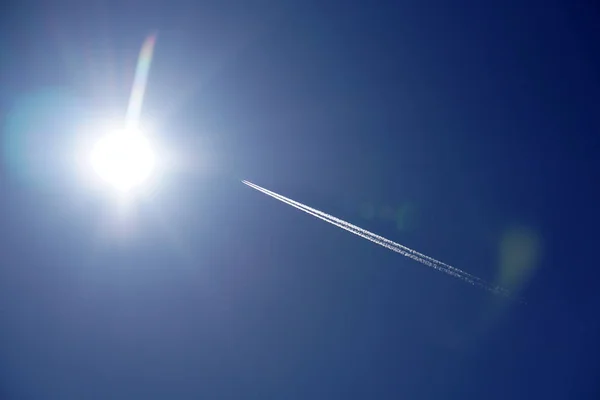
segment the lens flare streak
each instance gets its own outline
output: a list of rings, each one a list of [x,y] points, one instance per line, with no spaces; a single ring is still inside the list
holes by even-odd
[[[140,114],[146,87],[156,39],[156,35],[154,34],[148,37],[142,46],[137,63],[132,91],[130,97],[127,113],[127,124],[129,128],[136,128],[139,121]]]

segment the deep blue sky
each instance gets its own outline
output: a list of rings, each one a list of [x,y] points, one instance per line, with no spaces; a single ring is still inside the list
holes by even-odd
[[[598,11],[582,1],[482,1],[324,2],[248,2],[80,2],[53,6],[28,4],[3,11],[0,32],[0,121],[2,125],[2,162],[0,172],[0,399],[208,398],[213,399],[463,399],[598,398],[600,394],[597,243],[600,130]],[[139,48],[148,33],[159,34],[143,111],[164,141],[194,168],[168,176],[153,194],[127,215],[128,235],[118,223],[109,197],[88,190],[72,177],[64,144],[77,135],[85,116],[124,112]],[[488,280],[508,282],[528,304],[512,304],[329,225],[240,184],[243,178],[376,232]],[[529,252],[536,255],[520,263],[515,257]],[[511,270],[519,271],[509,280],[501,278]]]

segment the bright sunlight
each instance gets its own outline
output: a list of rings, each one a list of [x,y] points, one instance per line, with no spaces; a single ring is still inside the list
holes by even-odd
[[[101,138],[93,147],[90,156],[91,167],[101,179],[122,194],[126,194],[146,183],[152,174],[155,164],[155,154],[148,140],[141,132],[131,129],[111,133]]]

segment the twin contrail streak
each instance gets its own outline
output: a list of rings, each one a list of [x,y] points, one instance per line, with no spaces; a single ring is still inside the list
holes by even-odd
[[[395,242],[361,228],[350,223],[318,210],[273,192],[247,181],[241,181],[245,184],[272,197],[318,218],[373,242],[382,246],[437,270],[494,293],[508,296],[511,294],[505,289],[491,285],[483,280],[466,272],[454,267]]]

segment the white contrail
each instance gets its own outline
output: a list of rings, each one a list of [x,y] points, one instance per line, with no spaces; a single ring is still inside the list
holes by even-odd
[[[416,256],[427,260],[439,266],[453,271],[459,274],[467,276],[472,280],[484,282],[484,281],[457,268],[451,266],[433,258],[425,255],[407,247],[380,236],[335,217],[331,215],[318,210],[266,189],[247,181],[242,182],[264,192],[264,193],[275,197],[284,199],[297,205],[302,208],[309,210],[324,217],[325,218],[330,219],[340,224],[347,226],[351,229],[360,232],[365,235],[371,236],[391,246],[397,247],[405,252],[412,254]]]
[[[357,235],[428,266],[458,278],[466,282],[494,293],[509,296],[510,294],[507,290],[497,286],[493,286],[481,279],[433,258],[427,256],[400,244],[380,236],[323,212],[256,185],[248,181],[241,181],[245,184],[251,187],[298,209]]]

